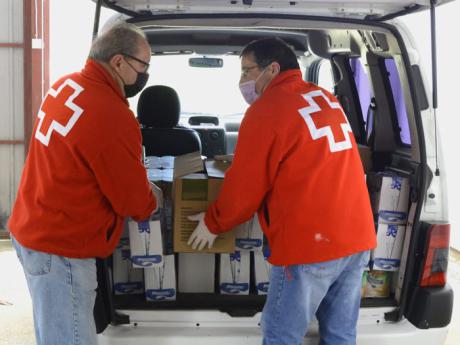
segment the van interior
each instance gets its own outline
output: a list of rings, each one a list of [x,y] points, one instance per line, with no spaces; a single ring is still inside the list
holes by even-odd
[[[247,107],[238,89],[240,74],[240,53],[243,47],[253,40],[268,37],[281,37],[295,50],[305,80],[316,83],[333,93],[341,103],[359,145],[366,174],[391,170],[409,178],[411,189],[409,204],[411,223],[419,217],[426,187],[430,178],[430,171],[420,169],[426,156],[421,124],[420,111],[428,108],[428,101],[419,67],[408,63],[408,54],[414,54],[401,44],[400,34],[389,25],[382,23],[349,20],[313,18],[309,20],[292,16],[258,16],[227,18],[223,16],[179,17],[164,15],[152,20],[143,20],[142,16],[128,20],[137,24],[146,34],[152,50],[149,85],[166,85],[176,90],[180,103],[179,126],[192,129],[200,136],[202,155],[212,159],[215,155],[233,154],[237,140],[239,127]],[[96,315],[100,325],[109,320],[116,324],[130,322],[122,310],[218,310],[235,317],[254,315],[262,310],[266,296],[256,294],[254,278],[251,274],[249,295],[243,296],[222,295],[218,291],[218,255],[216,255],[215,293],[178,293],[175,301],[148,302],[143,294],[114,295],[112,291],[110,278],[111,260],[104,261],[99,268],[99,292],[95,308],[105,311]],[[399,320],[410,302],[409,293],[416,285],[422,269],[422,263],[413,262],[417,243],[423,243],[423,232],[411,233],[407,229],[406,240],[421,236],[416,242],[405,243],[400,271],[392,272],[389,298],[362,298],[362,307],[395,307],[385,318],[394,321]],[[131,101],[132,110],[137,113],[137,97]],[[181,269],[176,253],[176,272]],[[104,329],[98,324],[98,331]]]

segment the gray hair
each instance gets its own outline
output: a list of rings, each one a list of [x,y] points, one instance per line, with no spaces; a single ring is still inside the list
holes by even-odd
[[[96,38],[92,44],[89,54],[89,58],[99,61],[108,63],[113,56],[117,54],[137,55],[141,39],[146,39],[145,33],[135,25],[126,23],[118,23]]]

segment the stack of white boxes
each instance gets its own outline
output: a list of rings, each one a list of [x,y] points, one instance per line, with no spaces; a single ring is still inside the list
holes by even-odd
[[[129,235],[131,247],[131,257],[132,265],[143,269],[145,290],[145,295],[147,300],[152,301],[175,300],[176,296],[176,287],[175,270],[174,255],[163,255],[162,235],[161,234],[160,221],[154,214],[150,221],[141,222],[129,221]]]
[[[372,207],[377,221],[377,246],[372,253],[372,271],[367,272],[367,288],[366,297],[387,297],[388,293],[388,285],[391,281],[391,273],[399,270],[409,206],[409,194],[410,188],[408,178],[399,175],[393,172],[385,172],[374,175],[370,180],[368,177],[368,185],[370,185]]]
[[[113,282],[114,292],[116,295],[131,294],[138,294],[143,292],[143,270],[132,266],[131,259],[131,254],[129,245],[129,241],[127,237],[122,237],[113,254]]]
[[[145,296],[148,301],[155,301],[176,300],[176,288],[175,265],[174,255],[167,255],[163,257],[162,265],[156,267],[144,269],[145,287]]]
[[[262,251],[258,251],[254,252],[254,262],[255,280],[257,293],[260,295],[265,295],[268,293],[269,281],[271,265],[268,261],[269,251],[268,247],[264,247]]]
[[[263,233],[259,223],[258,216],[254,215],[252,219],[237,228],[235,242],[236,252],[227,254],[220,254],[220,277],[219,288],[221,294],[240,295],[248,295],[250,286],[250,259],[251,251],[254,255],[254,268],[257,290],[258,294],[265,294],[268,289],[268,272],[267,267],[270,267],[263,254]]]

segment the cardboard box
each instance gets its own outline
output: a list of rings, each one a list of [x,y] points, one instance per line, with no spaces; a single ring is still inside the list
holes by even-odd
[[[374,214],[378,220],[379,223],[392,224],[406,224],[407,220],[409,204],[409,196],[410,188],[408,178],[400,176],[393,172],[382,172],[384,173],[368,174],[367,179],[367,183],[370,194],[372,207]]]
[[[115,295],[130,294],[135,294],[142,293],[144,288],[143,283],[143,270],[139,268],[132,268],[131,255],[128,238],[121,238],[113,254],[113,289]]]
[[[202,171],[204,168],[203,162],[200,151],[194,152],[178,156],[164,156],[160,157],[156,156],[150,156],[146,157],[145,162],[148,177],[150,181],[156,182],[160,181],[173,182],[174,179],[193,173]]]
[[[185,253],[179,253],[179,264],[178,269],[179,273],[178,280],[178,291],[182,293],[214,293],[215,254]]]
[[[220,160],[215,159],[211,160],[206,160],[205,162],[206,174],[211,178],[218,178],[223,179],[225,175],[225,173],[231,165],[231,160]]]
[[[163,203],[160,218],[163,242],[163,255],[173,255],[173,181],[177,178],[192,173],[202,171],[204,167],[200,152],[196,152],[182,155],[176,157],[172,156],[162,156],[164,157],[152,156],[146,157],[145,164],[147,171],[148,179],[156,184],[163,191]]]
[[[377,247],[373,250],[372,254],[373,268],[377,270],[388,271],[395,271],[399,270],[405,232],[405,225],[389,224],[378,224],[377,233]]]
[[[237,250],[244,251],[252,251],[257,250],[261,251],[263,243],[263,232],[260,225],[257,214],[255,214],[250,220],[238,226],[235,230],[235,246]]]
[[[265,295],[268,293],[270,272],[271,268],[271,264],[268,261],[268,250],[262,251],[254,251],[254,269],[256,289],[259,295]]]
[[[156,220],[137,222],[133,220],[128,221],[131,252],[131,259],[133,266],[143,268],[163,265],[163,250],[160,220],[156,218]]]
[[[366,280],[365,293],[365,297],[370,298],[382,298],[389,297],[390,287],[391,272],[381,271],[376,271],[374,270],[366,272]]]
[[[197,222],[188,220],[188,216],[203,212],[207,210],[209,204],[216,199],[223,180],[221,179],[209,178],[203,174],[192,174],[175,180],[174,203],[174,252],[198,252],[197,250],[193,250],[187,243],[191,234],[196,228]],[[213,246],[210,250],[207,247],[199,252],[210,253],[232,253],[235,249],[235,234],[232,232],[227,232],[218,236],[214,242]]]
[[[168,255],[163,257],[162,264],[161,266],[150,268],[145,268],[144,270],[145,292],[146,300],[151,301],[155,301],[176,300],[176,288],[175,265],[174,255]]]
[[[221,294],[238,295],[249,295],[250,263],[250,252],[237,251],[234,253],[224,254],[220,254],[220,275],[219,288]]]

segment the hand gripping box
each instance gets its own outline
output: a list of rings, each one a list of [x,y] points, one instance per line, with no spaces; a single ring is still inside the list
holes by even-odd
[[[131,261],[131,255],[128,238],[121,238],[113,254],[113,287],[115,295],[128,294],[137,294],[143,292],[143,270],[139,268],[133,268]]]
[[[152,216],[153,220],[138,222],[131,220],[128,221],[129,231],[129,236],[131,248],[131,258],[133,266],[143,268],[163,265],[163,250],[161,229],[159,217],[161,211],[157,211],[156,216]]]
[[[224,254],[220,254],[220,277],[219,288],[221,294],[238,295],[249,295],[250,263],[250,252],[246,251],[235,251],[234,253]]]
[[[151,268],[145,268],[144,270],[145,292],[146,300],[151,301],[159,301],[176,300],[176,288],[175,265],[174,255],[168,255],[163,257],[163,264],[159,266]]]
[[[409,194],[410,188],[408,178],[389,171],[375,174],[367,174],[367,183],[371,198],[372,209],[379,223],[392,224],[406,224],[407,220],[409,204]]]

